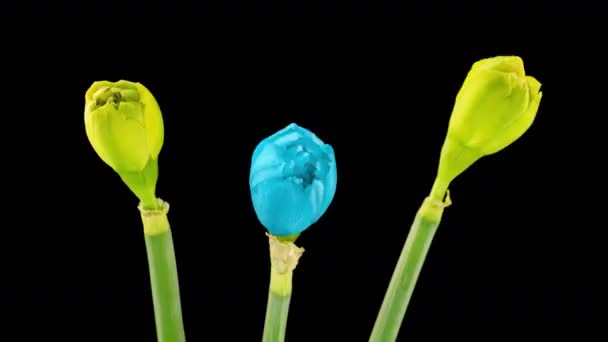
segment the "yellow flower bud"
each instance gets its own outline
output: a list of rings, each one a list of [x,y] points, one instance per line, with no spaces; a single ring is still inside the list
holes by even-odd
[[[159,106],[152,94],[141,84],[122,80],[114,83],[106,81],[94,82],[85,94],[85,126],[87,136],[93,148],[103,161],[116,171],[142,201],[150,202],[154,195],[157,176],[157,159],[163,144],[164,134],[164,127],[162,115]]]
[[[118,172],[123,171],[139,171],[143,170],[149,158],[157,159],[163,144],[163,121],[160,109],[152,94],[141,84],[122,80],[115,83],[105,81],[95,82],[86,93],[85,122],[87,136],[94,149],[104,162]]]
[[[471,68],[457,96],[449,124],[448,131],[441,153],[438,174],[432,193],[437,198],[442,197],[451,181],[481,157],[495,153],[505,148],[524,134],[534,121],[542,95],[539,82],[531,76],[526,76],[522,59],[516,56],[501,56],[477,61]]]

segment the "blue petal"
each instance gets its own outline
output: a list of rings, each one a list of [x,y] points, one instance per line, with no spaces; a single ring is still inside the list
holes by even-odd
[[[254,150],[251,161],[252,161],[252,169],[257,160],[259,155],[266,145],[267,145],[268,141],[269,140],[265,139],[258,144]]]
[[[323,202],[323,206],[320,215],[323,215],[333,200],[336,191],[337,185],[337,168],[334,151],[332,145],[326,145],[326,149],[329,160],[329,164],[328,162],[329,169],[326,176],[324,180],[325,190]]]
[[[310,224],[315,223],[322,215],[324,211],[323,207],[324,205],[323,201],[325,196],[325,187],[322,181],[315,179],[310,186],[306,189],[309,200],[311,207],[311,211],[312,215]]]
[[[294,131],[296,127],[300,127],[295,124],[291,124],[261,141],[256,147],[253,153],[252,159],[252,163],[256,163],[257,159],[258,159],[261,152],[270,144],[274,144],[276,140],[282,137],[282,136],[287,135]]]
[[[323,190],[323,186],[320,182],[303,190],[297,180],[287,179],[282,181],[274,180],[270,180],[260,183],[252,189],[252,199],[257,216],[260,221],[272,234],[280,236],[290,235],[300,233],[311,225],[317,216],[322,204],[321,202]]]
[[[278,135],[272,139],[271,140],[272,143],[278,146],[287,146],[294,143],[299,140],[303,138],[303,137],[300,133],[300,132],[288,130],[283,132],[283,134]]]
[[[287,147],[289,145],[297,143],[303,146],[309,151],[317,156],[321,155],[325,145],[313,132],[294,123],[293,123],[268,138],[275,145]]]
[[[261,142],[255,150],[250,172],[250,187],[254,187],[261,182],[272,178],[281,177],[283,173],[283,169],[285,166],[285,161],[280,156],[281,153],[275,145],[265,142]]]
[[[250,187],[254,186],[262,180],[275,176],[280,176],[284,165],[289,159],[285,154],[285,147],[275,142],[282,139],[283,142],[294,141],[302,138],[295,130],[299,126],[292,124],[279,131],[267,138],[261,141],[256,147],[253,153],[250,171]],[[270,168],[276,168],[275,172],[267,173]],[[261,172],[266,174],[264,175],[257,174]]]
[[[325,144],[312,132],[295,124],[291,124],[260,142],[254,151],[250,173],[250,187],[253,204],[257,215],[261,223],[274,235],[290,235],[302,232],[319,219],[328,208],[332,201],[336,190],[337,173],[333,148]]]

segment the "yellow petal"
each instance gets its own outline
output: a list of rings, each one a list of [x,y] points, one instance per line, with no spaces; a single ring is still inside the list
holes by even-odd
[[[90,101],[93,99],[93,95],[102,88],[112,87],[113,83],[108,81],[97,81],[92,84],[85,94],[85,101]]]
[[[526,82],[528,93],[528,104],[519,116],[515,117],[512,121],[505,124],[500,134],[500,138],[494,139],[485,144],[483,153],[487,155],[495,153],[505,148],[521,137],[531,126],[535,119],[539,106],[542,95],[539,91],[541,85],[535,78],[527,76],[526,78]]]
[[[466,81],[458,96],[450,122],[448,134],[460,141],[469,148],[486,151],[485,145],[496,140],[511,139],[503,134],[504,127],[517,119],[527,108],[529,100],[528,88],[525,82],[521,82],[514,74],[509,74],[488,70],[478,72]]]
[[[105,162],[117,171],[121,171],[134,172],[143,170],[149,157],[144,130],[141,124],[136,120],[129,119],[123,114],[118,112],[114,106],[110,104],[109,103],[89,114],[88,132],[90,131],[90,141],[96,151]]]
[[[491,70],[506,73],[515,73],[518,77],[523,78],[525,77],[525,72],[523,60],[517,56],[500,56],[496,57],[483,59],[473,64],[471,71],[484,70]]]
[[[164,142],[164,124],[162,114],[159,106],[156,100],[150,91],[140,83],[137,83],[136,86],[140,96],[140,102],[143,106],[143,114],[146,136],[146,140],[150,155],[153,159],[157,159]]]

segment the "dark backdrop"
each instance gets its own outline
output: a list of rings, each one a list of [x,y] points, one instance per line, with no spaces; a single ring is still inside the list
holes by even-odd
[[[544,96],[534,126],[519,140],[501,153],[482,159],[456,180],[451,188],[453,204],[445,213],[402,326],[401,341],[425,341],[447,333],[456,338],[513,334],[581,332],[600,323],[603,289],[599,280],[605,268],[602,214],[605,152],[603,75],[605,63],[599,49],[574,39],[550,42],[531,39],[518,45],[495,41],[465,47],[465,41],[439,42],[414,29],[349,29],[285,32],[279,27],[262,33],[245,24],[234,30],[199,28],[185,36],[134,28],[134,37],[91,26],[74,27],[84,38],[63,40],[61,35],[39,31],[4,50],[1,114],[1,129],[3,210],[0,290],[3,334],[21,336],[15,340],[33,340],[35,336],[51,340],[154,341],[153,315],[145,250],[136,199],[94,152],[86,139],[83,120],[84,93],[93,81],[125,79],[142,82],[154,93],[163,111],[166,129],[157,194],[171,204],[170,218],[176,247],[186,329],[190,341],[252,341],[261,340],[269,278],[268,243],[250,202],[248,180],[251,154],[258,141],[293,122],[310,129],[335,148],[338,167],[338,190],[329,211],[297,240],[306,250],[296,271],[287,335],[289,341],[366,341],[416,210],[431,188],[453,101],[472,63],[482,58],[511,53],[523,57],[527,72],[542,81]]]
[[[444,22],[449,16],[461,22],[462,18],[471,15],[474,23],[482,19],[502,17],[503,26],[520,27],[524,26],[532,33],[539,24],[542,28],[542,21],[546,15],[568,16],[573,14],[592,15],[603,14],[603,7],[597,1],[581,0],[576,2],[543,0],[523,1],[508,1],[474,0],[458,1],[424,0],[403,1],[397,0],[261,0],[254,1],[246,0],[209,0],[205,1],[189,0],[162,1],[146,0],[94,0],[84,1],[62,0],[4,0],[3,5],[3,12],[24,11],[29,14],[46,16],[50,13],[73,14],[89,19],[99,15],[106,21],[114,18],[119,19],[125,15],[132,20],[146,14],[178,15],[182,18],[191,14],[207,16],[224,15],[234,16],[247,15],[286,15],[298,17],[305,15],[353,15],[358,16],[380,15],[392,17],[400,16],[415,17],[424,16],[428,19],[440,19]]]

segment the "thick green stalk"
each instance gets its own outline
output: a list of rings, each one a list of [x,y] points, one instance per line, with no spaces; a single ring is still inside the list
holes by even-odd
[[[282,283],[279,289],[273,289],[272,284],[269,290],[267,309],[265,320],[263,339],[263,342],[281,342],[285,340],[285,335],[291,295],[292,278],[293,272],[287,272],[287,274],[278,274],[275,270],[271,270],[271,284],[276,283]]]
[[[168,204],[159,200],[160,208],[155,210],[151,210],[140,208],[142,216],[149,268],[158,342],[186,342],[182,316],[180,296],[176,263],[172,236],[167,216]]]
[[[396,340],[403,319],[428,251],[441,219],[442,212],[446,204],[436,199],[426,198],[416,215],[393,274],[378,315],[369,342],[391,342]]]
[[[269,239],[271,263],[271,270],[269,291],[263,338],[263,342],[283,342],[285,339],[286,328],[292,289],[292,284],[293,272],[304,250],[296,246],[293,242],[298,236],[284,237],[280,239],[274,236],[268,234]]]

